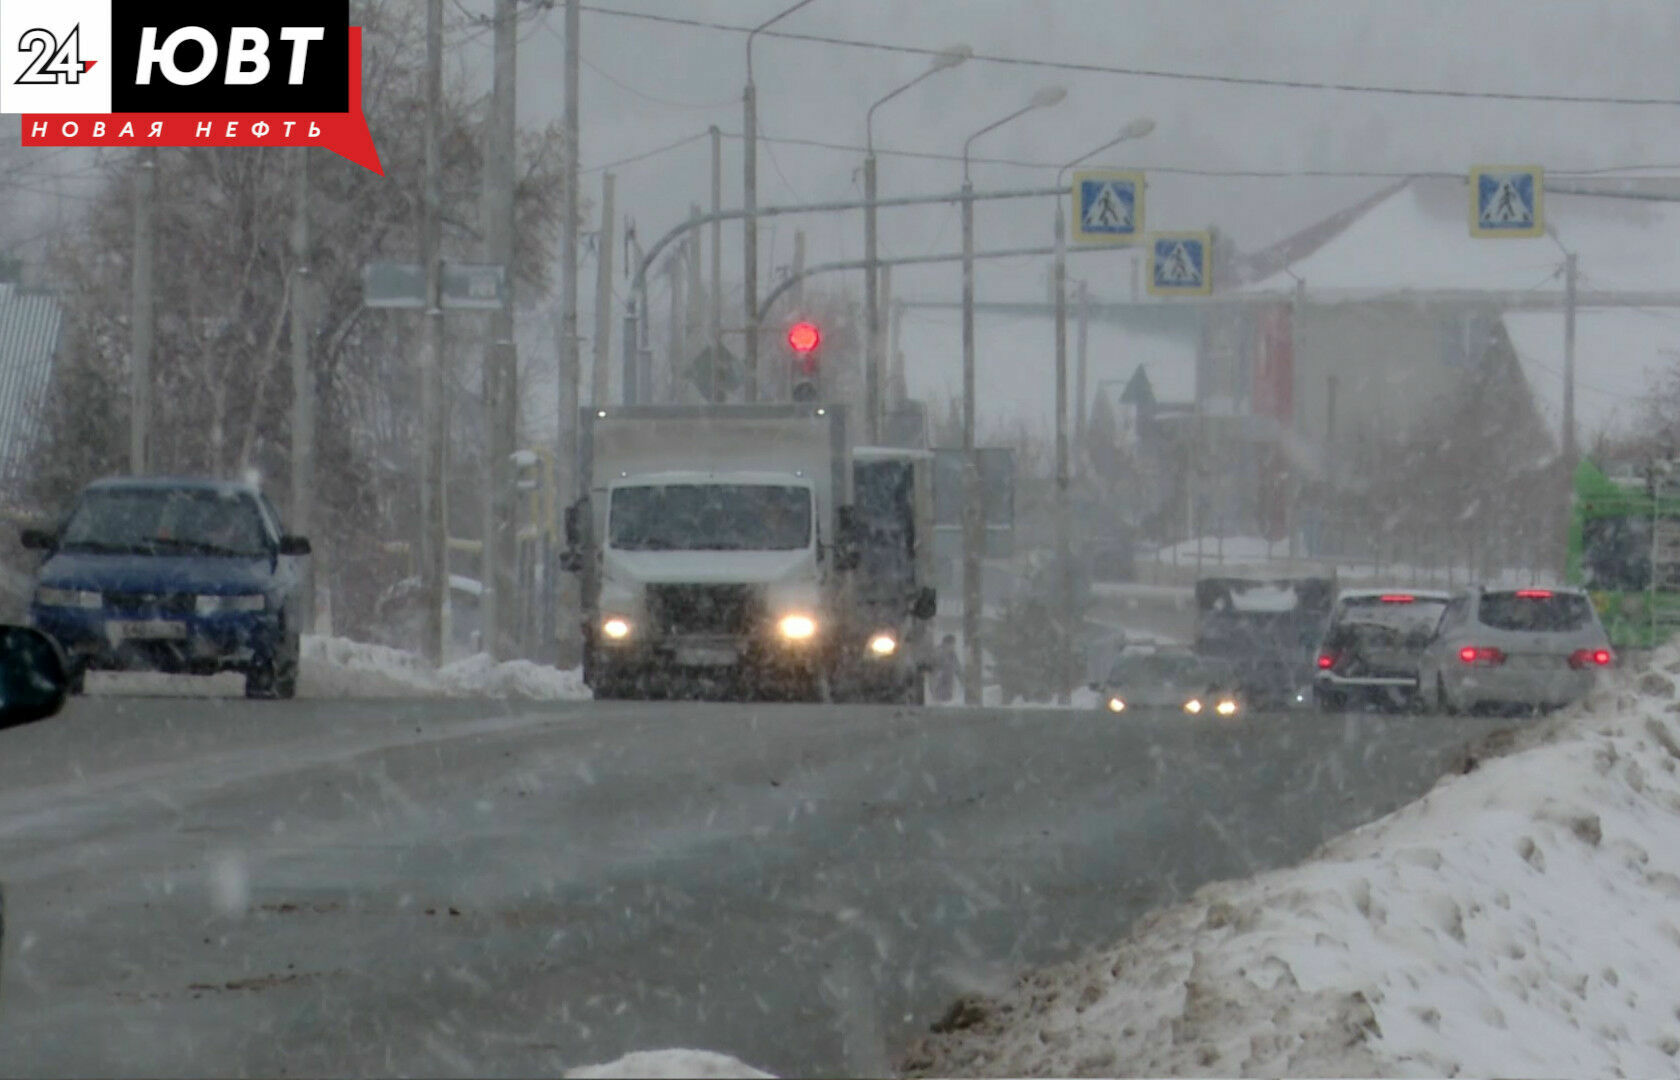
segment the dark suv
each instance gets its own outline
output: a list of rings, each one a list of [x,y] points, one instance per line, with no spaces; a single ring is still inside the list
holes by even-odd
[[[1450,597],[1445,591],[1392,590],[1345,590],[1340,594],[1316,661],[1313,698],[1324,711],[1339,711],[1353,705],[1367,705],[1391,711],[1419,706],[1419,663]]]
[[[284,534],[275,508],[254,485],[198,479],[128,478],[99,481],[85,489],[57,534],[26,530],[23,545],[47,553],[30,607],[31,624],[54,636],[69,656],[71,689],[80,691],[86,670],[152,670],[175,674],[211,675],[229,670],[244,673],[246,696],[288,698],[296,693],[300,650],[299,597],[301,558],[310,552],[308,540]]]

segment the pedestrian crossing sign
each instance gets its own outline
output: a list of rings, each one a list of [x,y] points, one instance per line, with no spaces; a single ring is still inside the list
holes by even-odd
[[[1090,244],[1115,244],[1129,242],[1142,234],[1145,180],[1141,172],[1110,169],[1079,170],[1073,174],[1071,196],[1074,209],[1072,235],[1076,242]]]
[[[1207,295],[1211,293],[1211,266],[1212,240],[1209,231],[1173,232],[1151,234],[1149,242],[1148,293],[1155,295]]]
[[[1539,166],[1477,166],[1470,171],[1470,223],[1472,236],[1533,238],[1544,234],[1543,197],[1543,169]]]

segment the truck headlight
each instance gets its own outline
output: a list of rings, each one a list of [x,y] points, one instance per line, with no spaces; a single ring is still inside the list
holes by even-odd
[[[102,605],[102,594],[96,591],[43,587],[38,589],[35,595],[35,602],[41,606],[92,609],[99,609]]]
[[[631,625],[627,619],[617,616],[613,616],[606,619],[602,624],[602,633],[608,638],[615,641],[621,641],[627,638],[631,631]]]
[[[877,657],[887,657],[893,655],[896,651],[898,644],[894,636],[889,633],[882,632],[874,635],[869,642],[869,651]]]
[[[266,605],[265,597],[261,594],[247,594],[243,595],[197,595],[195,602],[195,613],[201,616],[226,613],[263,611]]]
[[[783,617],[779,622],[778,627],[780,633],[783,638],[792,641],[803,641],[808,640],[815,636],[817,628],[815,620],[807,615],[799,614],[791,614]]]

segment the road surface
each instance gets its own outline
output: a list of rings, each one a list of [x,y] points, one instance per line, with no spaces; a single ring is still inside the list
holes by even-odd
[[[1297,861],[1325,838],[1380,815],[1422,791],[1495,721],[1302,713],[1240,722],[1045,711],[640,704],[350,703],[89,697],[42,724],[0,733],[0,876],[7,889],[7,931],[0,980],[0,1061],[9,1076],[370,1074],[546,1076],[639,1049],[684,1045],[730,1053],[778,1075],[889,1074],[901,1049],[964,991],[1000,988],[1015,972],[1116,938],[1137,915],[1209,881]]]

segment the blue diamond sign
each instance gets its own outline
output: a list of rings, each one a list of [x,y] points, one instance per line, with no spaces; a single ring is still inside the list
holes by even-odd
[[[1207,295],[1211,293],[1211,269],[1212,237],[1208,231],[1152,233],[1149,242],[1148,292],[1154,295]]]
[[[1530,238],[1544,235],[1543,197],[1543,169],[1539,166],[1477,166],[1470,171],[1470,229],[1472,236]]]
[[[1115,244],[1129,242],[1142,234],[1145,181],[1141,172],[1110,169],[1079,170],[1073,174],[1071,196],[1074,209],[1072,235],[1076,242],[1090,244]]]

